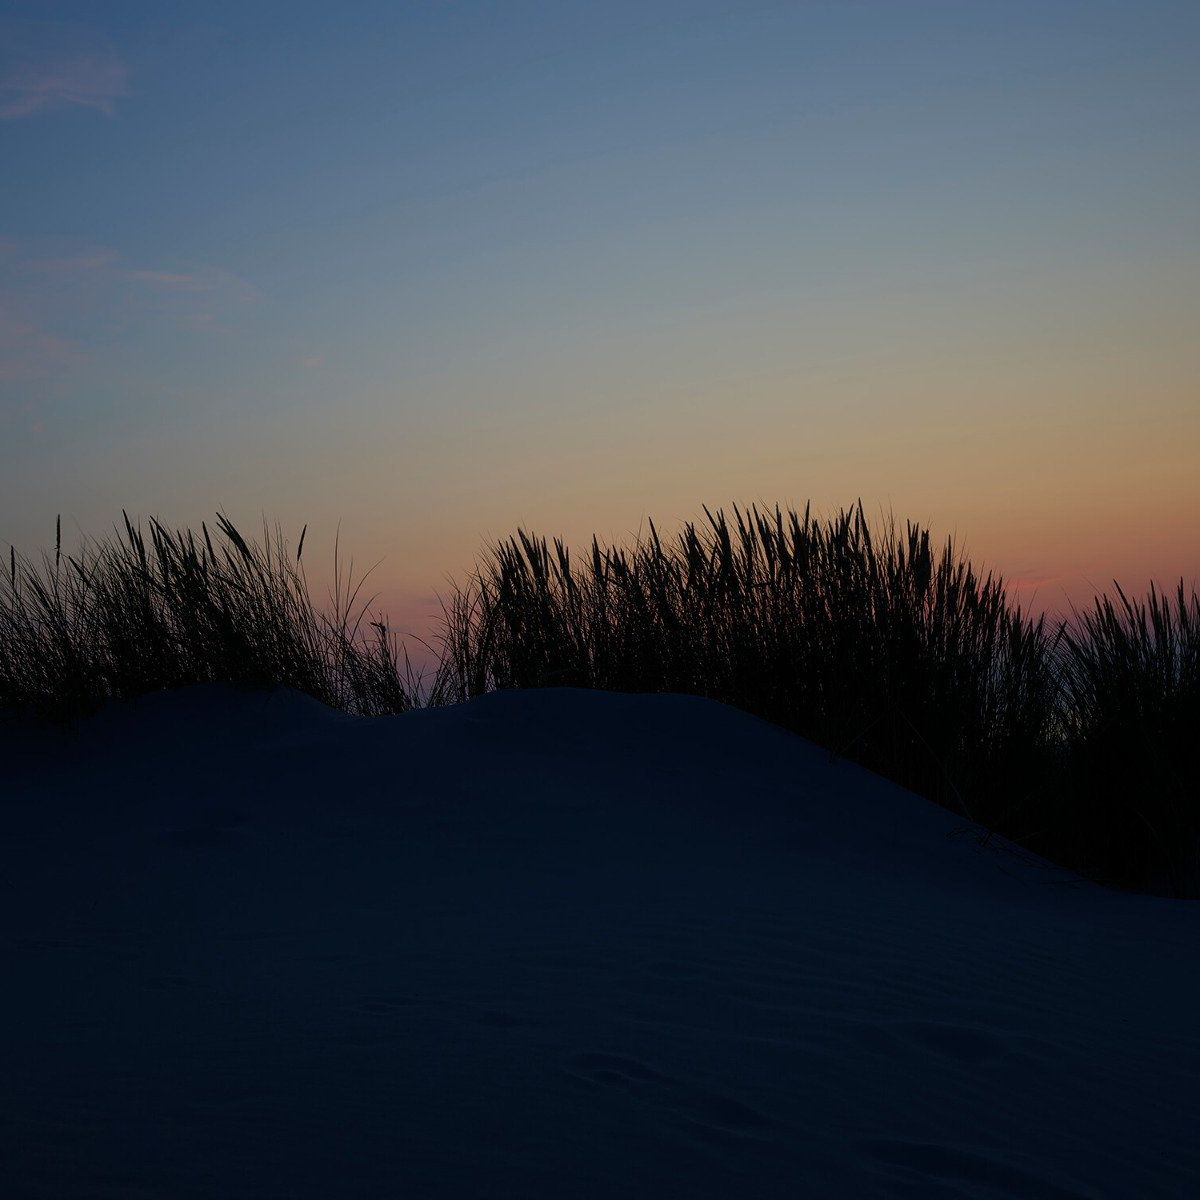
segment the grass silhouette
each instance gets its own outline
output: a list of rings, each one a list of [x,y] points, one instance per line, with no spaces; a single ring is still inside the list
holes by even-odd
[[[265,528],[260,539],[247,539],[222,515],[213,530],[175,531],[152,519],[147,534],[126,517],[118,536],[85,544],[76,556],[62,553],[60,525],[53,554],[31,563],[10,550],[9,572],[0,589],[0,707],[53,715],[73,715],[89,711],[108,698],[126,699],[158,689],[213,682],[255,686],[282,685],[299,689],[334,707],[368,715],[406,711],[414,702],[414,676],[401,646],[382,621],[372,621],[352,575],[335,566],[335,590],[326,609],[316,607],[302,568],[304,533],[293,557],[279,531]]]
[[[1197,742],[1200,737],[1200,597],[1179,583],[1172,597],[1152,589],[1144,601],[1129,598],[1118,585],[1115,599],[1103,595],[1064,626],[1059,699],[1063,740],[1069,752],[1069,791],[1065,794],[1077,826],[1072,842],[1084,869],[1095,875],[1177,894],[1200,894],[1200,807],[1196,781]]]
[[[302,565],[304,533],[293,556],[278,528],[247,539],[223,516],[196,533],[125,521],[114,536],[66,556],[58,534],[54,552],[33,563],[10,551],[9,573],[0,588],[0,708],[54,716],[81,714],[108,700],[199,682],[290,686],[349,712],[372,715],[470,698],[496,689],[562,686],[698,694],[728,703],[787,727],[1063,865],[1106,883],[1181,896],[1200,892],[1200,807],[1196,797],[1193,742],[1200,723],[1200,601],[1193,590],[1132,600],[1122,590],[1054,625],[1011,602],[1000,577],[977,572],[950,540],[937,545],[927,529],[886,519],[873,529],[860,504],[827,519],[781,508],[713,511],[664,540],[652,523],[647,536],[623,547],[592,543],[586,555],[522,530],[495,545],[445,602],[440,661],[428,681],[415,672],[400,642],[335,557],[334,590],[324,608],[313,602]]]
[[[950,543],[935,549],[927,530],[890,523],[873,533],[860,506],[821,523],[808,512],[707,512],[705,524],[688,523],[676,539],[665,543],[651,525],[649,537],[628,548],[592,546],[589,556],[574,562],[565,546],[521,533],[499,545],[450,604],[447,645],[453,673],[465,696],[500,688],[562,684],[620,690],[685,692],[716,698],[777,722],[972,816],[982,792],[1000,789],[1009,769],[1024,772],[1045,741],[1054,711],[1044,624],[1009,606],[1000,579],[979,577]]]

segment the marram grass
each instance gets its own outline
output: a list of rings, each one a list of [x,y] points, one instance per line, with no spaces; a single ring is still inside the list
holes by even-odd
[[[247,539],[224,516],[197,532],[126,521],[114,535],[65,555],[60,542],[37,562],[11,554],[0,588],[0,709],[54,716],[73,715],[154,690],[204,682],[294,687],[347,712],[374,715],[467,698],[500,688],[571,686],[702,695],[734,705],[785,726],[1059,863],[1106,883],[1180,896],[1200,893],[1200,816],[1194,747],[1200,736],[1200,605],[1194,589],[1130,600],[1121,589],[1055,625],[1020,610],[997,575],[981,574],[951,542],[935,543],[926,529],[889,520],[871,526],[859,505],[826,519],[782,508],[709,512],[668,539],[656,530],[624,547],[592,543],[584,555],[522,530],[495,545],[445,602],[439,664],[426,680],[413,670],[403,646],[340,568],[327,604],[314,603],[303,569],[304,533],[293,554],[278,528]]]
[[[107,699],[128,699],[150,691],[199,683],[294,687],[334,707],[369,715],[404,711],[414,703],[414,678],[402,649],[382,621],[372,622],[352,577],[340,578],[328,605],[320,609],[312,599],[302,567],[303,533],[293,556],[278,529],[248,540],[222,515],[211,529],[175,531],[152,519],[145,531],[125,517],[121,532],[106,540],[86,542],[76,555],[65,554],[58,535],[54,552],[33,563],[10,551],[8,571],[0,586],[0,707],[69,716],[91,710]]]

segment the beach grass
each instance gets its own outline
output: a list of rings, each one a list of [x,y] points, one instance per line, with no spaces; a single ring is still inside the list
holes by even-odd
[[[323,604],[314,599],[303,567],[304,531],[293,552],[278,527],[247,538],[223,515],[197,532],[125,519],[113,534],[66,554],[57,530],[54,551],[31,561],[12,551],[0,586],[0,709],[46,716],[78,716],[112,700],[195,683],[293,687],[348,713],[379,716],[510,688],[572,687],[701,695],[729,704],[786,727],[864,766],[1053,861],[1106,884],[1179,896],[1200,893],[1200,817],[1194,746],[1200,725],[1200,598],[1183,586],[1132,599],[1120,588],[1058,622],[1022,610],[998,575],[980,572],[954,544],[913,523],[868,520],[860,503],[826,518],[783,508],[711,510],[667,538],[651,523],[646,535],[619,546],[593,541],[584,553],[524,530],[494,544],[446,597],[436,665],[422,674],[335,551],[334,586]]]
[[[260,538],[247,538],[226,518],[218,515],[212,529],[173,530],[153,519],[144,528],[125,517],[121,528],[107,539],[87,541],[74,555],[63,552],[60,525],[54,550],[33,562],[10,550],[8,570],[0,584],[0,708],[67,717],[90,711],[108,699],[129,699],[151,691],[200,683],[294,687],[334,707],[368,715],[405,711],[414,704],[414,676],[402,646],[383,621],[373,620],[353,573],[335,567],[335,589],[324,606],[314,602],[303,568],[304,532],[293,554],[280,531],[264,527]]]

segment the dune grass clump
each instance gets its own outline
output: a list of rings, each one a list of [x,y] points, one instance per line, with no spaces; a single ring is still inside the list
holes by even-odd
[[[822,522],[806,511],[707,511],[705,524],[688,523],[673,541],[662,540],[655,528],[629,548],[592,544],[589,555],[577,561],[565,545],[521,532],[496,547],[448,607],[447,652],[453,676],[465,696],[500,688],[566,685],[633,691],[687,692],[719,699],[776,722],[985,822],[1045,755],[1054,713],[1052,641],[1042,620],[1029,618],[1007,600],[1001,578],[978,575],[949,542],[936,547],[926,529],[889,523],[873,532],[860,505]]]
[[[1172,597],[1152,587],[1146,601],[1131,599],[1118,585],[1116,599],[1101,595],[1090,610],[1076,613],[1063,629],[1061,717],[1069,758],[1069,788],[1063,795],[1077,821],[1083,868],[1098,876],[1131,886],[1150,887],[1173,894],[1200,895],[1200,807],[1196,779],[1197,747],[1200,743],[1200,598],[1180,582]]]
[[[1100,597],[1093,611],[1056,625],[1026,614],[1007,595],[1002,577],[978,574],[950,541],[936,545],[924,528],[887,521],[873,531],[859,504],[827,520],[780,508],[718,511],[666,541],[654,529],[626,548],[593,542],[585,557],[523,530],[493,546],[472,577],[452,594],[446,610],[446,667],[457,694],[465,698],[499,688],[568,686],[697,694],[720,700],[783,725],[1043,855],[1102,882],[1178,895],[1197,894],[1200,869],[1200,800],[1196,796],[1194,742],[1200,730],[1200,602],[1180,586],[1173,602],[1153,591],[1147,603]]]
[[[60,526],[54,553],[32,562],[12,551],[0,588],[0,708],[61,716],[89,712],[107,699],[129,699],[151,691],[200,683],[295,687],[334,707],[366,715],[403,711],[413,704],[412,676],[398,643],[382,621],[372,622],[352,578],[335,569],[338,581],[328,609],[317,609],[302,570],[303,531],[294,557],[279,532],[265,529],[260,540],[247,539],[222,515],[212,530],[176,531],[153,519],[145,532],[125,517],[123,529],[113,538],[85,543],[77,555],[63,553]]]

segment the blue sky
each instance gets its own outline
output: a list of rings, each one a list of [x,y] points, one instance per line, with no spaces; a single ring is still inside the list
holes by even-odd
[[[123,508],[194,522],[216,507],[331,532],[338,520],[366,557],[384,555],[383,584],[403,603],[469,563],[482,536],[523,520],[551,532],[614,534],[734,499],[867,500],[958,530],[985,559],[1069,593],[1085,575],[1195,572],[1196,538],[1138,535],[1147,523],[1200,515],[1189,464],[1200,441],[1196,379],[1200,269],[1200,7],[1190,3],[841,3],[813,4],[5,4],[0,15],[0,440],[0,539],[37,547],[57,514],[89,533],[104,529]],[[1099,508],[1114,492],[1125,495],[1128,530]]]

